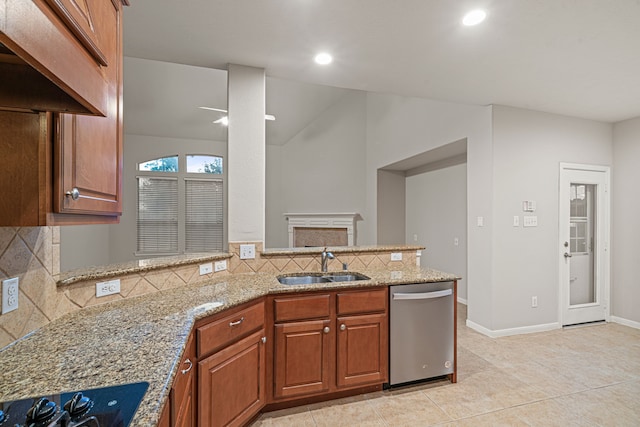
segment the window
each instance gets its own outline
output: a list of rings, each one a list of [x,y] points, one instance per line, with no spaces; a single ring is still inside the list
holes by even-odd
[[[222,251],[224,244],[224,206],[223,157],[198,154],[188,154],[163,157],[138,163],[137,248],[137,253],[141,255],[160,255],[214,251]]]

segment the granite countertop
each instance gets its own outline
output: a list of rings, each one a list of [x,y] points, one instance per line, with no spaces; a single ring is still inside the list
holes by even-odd
[[[393,284],[447,281],[457,279],[456,275],[415,267],[405,267],[394,270],[358,270],[372,279],[354,282],[288,286],[280,284],[274,274],[260,273],[228,275],[191,285],[87,308],[58,319],[0,350],[0,402],[48,394],[142,381],[147,381],[150,385],[132,422],[132,426],[155,426],[167,398],[187,340],[195,321],[251,300],[270,294],[326,289],[339,289],[389,285]]]

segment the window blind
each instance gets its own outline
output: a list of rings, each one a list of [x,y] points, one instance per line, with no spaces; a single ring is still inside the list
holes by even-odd
[[[141,253],[178,253],[178,178],[154,177],[146,177],[138,176],[138,206],[137,229],[137,251]]]
[[[199,179],[185,178],[185,252],[221,251],[223,247],[223,180]]]

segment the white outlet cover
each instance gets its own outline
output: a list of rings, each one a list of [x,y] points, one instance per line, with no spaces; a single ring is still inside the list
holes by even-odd
[[[255,244],[242,244],[244,245],[240,245],[240,259],[255,259]]]
[[[214,269],[215,273],[216,272],[222,271],[227,269],[227,261],[225,260],[221,260],[223,261],[219,261],[215,262]]]
[[[213,264],[211,263],[207,263],[199,266],[199,273],[200,275],[204,275],[209,274],[213,272]]]
[[[96,297],[101,297],[114,294],[120,293],[120,279],[109,280],[111,281],[100,282],[96,283]]]
[[[2,281],[2,314],[4,314],[15,310],[18,308],[19,296],[19,278],[15,278],[7,279]]]
[[[400,252],[393,252],[395,253],[391,253],[391,261],[401,261],[402,259],[402,253]]]
[[[537,216],[524,216],[523,219],[523,226],[526,227],[537,227],[538,223],[537,220]]]

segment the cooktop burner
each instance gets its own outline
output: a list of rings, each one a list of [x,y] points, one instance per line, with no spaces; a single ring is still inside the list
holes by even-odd
[[[0,427],[115,427],[125,427],[129,425],[149,385],[146,381],[115,386],[98,388],[5,402],[0,403]]]

